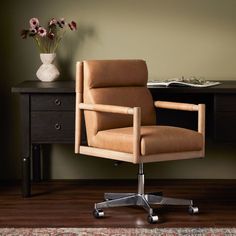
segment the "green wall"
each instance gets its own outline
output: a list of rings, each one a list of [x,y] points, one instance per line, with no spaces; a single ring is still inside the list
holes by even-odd
[[[236,0],[118,0],[84,0],[30,1],[24,0],[20,1],[8,0],[1,4],[1,77],[0,81],[1,93],[1,136],[0,177],[4,179],[11,179],[20,178],[20,144],[19,111],[19,97],[15,94],[11,94],[11,87],[25,80],[34,80],[36,71],[40,65],[39,54],[36,47],[31,39],[22,40],[19,35],[20,30],[28,26],[28,20],[32,17],[38,17],[42,23],[53,17],[65,17],[67,21],[74,20],[80,23],[77,33],[67,33],[57,53],[58,64],[63,80],[75,79],[75,61],[86,59],[141,58],[147,61],[149,72],[149,79],[164,79],[179,76],[202,76],[210,80],[236,80]],[[90,157],[78,157],[73,155],[73,145],[53,145],[44,149],[50,149],[50,153],[44,161],[46,176],[53,179],[96,178],[134,178],[137,171],[135,166],[131,164],[124,164],[119,167],[113,167],[113,161]],[[236,149],[234,145],[227,144],[218,146],[210,144],[207,148],[207,154],[205,159],[146,164],[147,177],[153,178],[236,178]]]

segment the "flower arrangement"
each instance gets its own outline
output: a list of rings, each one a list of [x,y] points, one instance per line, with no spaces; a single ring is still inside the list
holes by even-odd
[[[57,20],[53,18],[49,21],[46,28],[42,27],[39,22],[40,21],[36,18],[31,18],[29,21],[29,29],[23,29],[21,32],[21,37],[25,40],[28,36],[33,38],[40,51],[40,53],[54,53],[58,47],[65,33],[68,28],[68,26],[71,31],[75,31],[77,29],[77,25],[75,21],[71,21],[70,23],[66,23],[64,19],[64,18]]]

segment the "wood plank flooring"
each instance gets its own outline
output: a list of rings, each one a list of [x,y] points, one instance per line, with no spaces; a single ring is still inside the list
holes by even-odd
[[[30,198],[22,198],[20,192],[20,183],[0,183],[0,227],[143,227],[147,228],[158,227],[236,227],[236,180],[146,180],[146,192],[162,191],[165,196],[180,198],[194,199],[196,204],[200,209],[199,215],[189,215],[185,207],[160,207],[156,209],[161,220],[160,224],[151,225],[146,222],[147,214],[142,208],[134,207],[122,207],[105,209],[106,218],[102,219],[97,219],[93,218],[92,213],[94,203],[102,201],[104,192],[136,192],[137,181],[116,180],[112,181],[104,180],[99,180],[91,181],[81,180],[79,181],[54,181],[35,183],[33,185],[33,196]]]

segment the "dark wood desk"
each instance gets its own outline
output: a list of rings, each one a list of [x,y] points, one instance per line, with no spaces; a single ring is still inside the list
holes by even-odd
[[[48,83],[36,81],[26,81],[12,88],[12,92],[20,94],[21,116],[22,144],[22,151],[21,155],[22,161],[22,193],[24,197],[30,196],[31,192],[31,150],[32,152],[33,180],[37,181],[41,179],[40,160],[40,144],[67,143],[74,143],[75,92],[75,86],[74,81],[60,81]],[[206,103],[206,130],[207,138],[215,141],[232,142],[236,142],[236,127],[235,123],[236,117],[236,81],[224,81],[222,84],[214,87],[202,88],[171,87],[167,88],[163,87],[149,87],[152,94],[155,100],[163,100],[178,101],[196,103]],[[189,128],[196,128],[197,123],[191,121],[196,118],[194,113],[162,110],[158,112],[157,121],[160,124],[166,124],[177,125]]]

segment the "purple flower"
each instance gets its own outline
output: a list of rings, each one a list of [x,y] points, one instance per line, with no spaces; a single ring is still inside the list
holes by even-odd
[[[61,28],[63,28],[65,26],[65,22],[64,18],[61,18],[61,19],[57,21],[58,26]]]
[[[22,39],[26,39],[28,35],[29,31],[30,30],[24,30],[26,29],[22,30],[20,34],[22,38]]]
[[[50,31],[47,35],[48,38],[52,40],[54,39],[55,35],[55,34],[51,32]]]
[[[68,24],[69,28],[73,31],[75,31],[77,28],[76,22],[72,21],[70,21],[72,22]]]
[[[56,26],[57,22],[58,21],[54,18],[52,18],[49,22],[49,26]]]
[[[37,34],[38,32],[36,28],[31,28],[29,31],[29,36],[33,36]]]
[[[39,27],[38,32],[37,31],[38,35],[40,35],[41,37],[45,37],[47,34],[47,32],[45,28],[41,27]]]
[[[34,28],[39,27],[39,20],[36,18],[31,18],[29,22],[30,26],[30,28]]]

